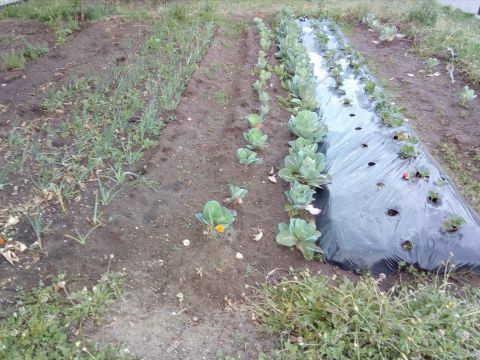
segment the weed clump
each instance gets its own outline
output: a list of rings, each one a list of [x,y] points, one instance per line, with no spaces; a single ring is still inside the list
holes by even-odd
[[[428,26],[433,26],[436,24],[440,11],[438,2],[435,0],[423,0],[416,3],[410,10],[408,16],[409,21],[413,22],[419,25]]]
[[[380,274],[379,280],[367,276],[356,284],[346,278],[340,280],[323,276],[310,276],[306,270],[297,277],[285,278],[275,285],[265,284],[261,290],[261,302],[253,306],[256,316],[261,319],[266,330],[270,333],[282,334],[282,358],[308,359],[375,358],[390,359],[413,358],[441,358],[446,359],[475,358],[478,353],[478,337],[480,333],[478,323],[478,312],[479,291],[467,288],[457,293],[449,281],[450,263],[445,274],[426,277],[419,276],[412,286],[403,285],[391,287],[389,291],[381,291],[378,284],[386,275]]]

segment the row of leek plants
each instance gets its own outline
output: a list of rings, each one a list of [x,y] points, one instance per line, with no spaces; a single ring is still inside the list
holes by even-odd
[[[292,114],[288,124],[290,130],[297,139],[290,141],[289,155],[285,159],[285,167],[279,170],[278,175],[284,180],[290,183],[290,190],[285,193],[293,208],[299,210],[304,209],[315,215],[319,215],[320,211],[312,206],[314,192],[323,185],[331,182],[331,175],[323,173],[325,166],[325,159],[324,154],[317,152],[318,144],[329,130],[315,110],[319,107],[319,102],[316,98],[315,88],[316,78],[313,71],[314,66],[311,62],[306,49],[302,44],[300,40],[303,30],[294,20],[294,12],[290,7],[282,6],[276,18],[278,25],[276,32],[276,41],[280,50],[276,53],[276,57],[281,61],[281,65],[268,68],[280,77],[282,85],[287,91],[288,98],[278,98]],[[278,226],[279,232],[276,237],[276,243],[290,247],[294,246],[300,250],[306,260],[312,260],[316,252],[323,252],[315,243],[321,234],[316,228],[315,224],[299,218],[291,218],[288,225],[282,222]]]

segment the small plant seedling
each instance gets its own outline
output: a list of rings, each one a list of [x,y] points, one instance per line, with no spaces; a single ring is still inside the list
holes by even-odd
[[[406,159],[414,157],[416,157],[417,153],[417,152],[413,146],[409,145],[404,145],[399,151],[399,153],[402,157]]]
[[[450,214],[448,218],[449,219],[444,220],[440,226],[441,231],[454,232],[464,227],[462,226],[467,223],[465,219],[462,217],[456,214]]]
[[[467,103],[468,103],[474,100],[474,99],[478,96],[474,94],[474,90],[470,89],[469,90],[469,86],[465,86],[462,90],[459,96],[460,96],[459,103],[462,106],[466,108],[468,108]]]
[[[227,95],[225,91],[220,91],[222,92],[215,92],[214,96],[216,103],[219,107],[224,107],[229,104],[232,99],[232,97],[231,95]]]
[[[345,97],[344,99],[343,97],[343,104],[346,105],[350,105],[352,102],[353,101],[349,98]]]
[[[248,190],[238,187],[231,185],[229,185],[229,189],[230,191],[231,197],[224,200],[225,203],[229,203],[233,202],[234,204],[238,204],[242,205],[244,196],[248,193]]]
[[[440,193],[432,190],[429,190],[428,193],[428,198],[431,202],[435,203],[439,202],[441,196]]]
[[[430,170],[426,167],[425,167],[422,169],[418,168],[420,167],[415,167],[416,172],[415,172],[414,176],[418,178],[428,178],[430,175]]]
[[[241,148],[240,147],[237,151],[237,156],[239,160],[240,164],[247,165],[251,164],[252,163],[261,163],[262,159],[256,157],[257,153],[249,149]]]
[[[370,81],[366,84],[365,89],[368,94],[373,95],[373,94],[375,90],[376,84],[374,81]]]
[[[440,61],[438,59],[434,58],[428,58],[425,63],[425,69],[427,70],[431,70],[438,66],[440,63]]]
[[[236,211],[232,210],[228,210],[227,208],[223,207],[216,200],[211,200],[205,204],[204,208],[203,213],[198,213],[195,215],[202,223],[206,225],[206,229],[204,232],[205,235],[210,235],[215,238],[218,233],[222,233],[226,230],[232,230],[231,224],[235,221]]]

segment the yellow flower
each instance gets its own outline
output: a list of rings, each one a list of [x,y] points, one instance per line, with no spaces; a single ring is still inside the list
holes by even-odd
[[[224,226],[220,224],[215,227],[216,229],[219,233],[223,233],[225,228],[224,227]]]

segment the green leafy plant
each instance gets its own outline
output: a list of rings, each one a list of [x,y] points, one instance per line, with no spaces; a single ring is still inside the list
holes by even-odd
[[[374,92],[376,85],[377,84],[373,81],[370,81],[366,84],[365,89],[366,90],[368,94],[372,95]]]
[[[440,63],[440,61],[436,58],[428,58],[425,63],[425,66],[426,70],[431,70],[438,66]]]
[[[23,38],[23,47],[24,45],[23,55],[30,57],[31,59],[36,60],[40,55],[44,55],[48,53],[49,52],[48,45],[47,43],[44,43],[43,47],[41,46],[36,46],[29,44],[25,38]]]
[[[240,164],[247,165],[248,165],[252,163],[259,163],[263,160],[261,159],[256,157],[257,153],[252,151],[253,150],[243,148],[239,148],[237,151],[237,156],[240,162]]]
[[[26,61],[22,52],[18,54],[16,53],[14,48],[12,47],[11,51],[8,53],[2,56],[3,60],[2,70],[8,70],[23,69],[25,66]]]
[[[300,150],[314,154],[317,152],[318,147],[318,143],[313,143],[309,140],[306,139],[302,137],[298,137],[296,140],[288,142],[290,146],[289,151],[289,155],[294,156],[296,156]]]
[[[261,128],[263,127],[262,123],[264,120],[262,115],[252,114],[250,114],[246,116],[246,120],[249,127],[252,128]]]
[[[423,167],[423,169],[422,169],[419,167],[415,167],[416,172],[414,174],[415,177],[424,178],[428,178],[430,175],[430,171],[428,167]]]
[[[292,205],[294,209],[303,209],[313,201],[313,195],[315,194],[315,190],[314,190],[307,185],[300,184],[298,181],[294,181],[291,185],[290,190],[285,192],[288,200]]]
[[[394,41],[392,40],[396,37],[400,38],[405,36],[401,34],[397,34],[398,30],[396,26],[392,25],[394,26],[388,27],[390,26],[385,26],[381,32],[382,33],[380,37],[379,38],[380,41]]]
[[[231,185],[229,185],[230,194],[230,198],[227,198],[223,201],[227,203],[233,202],[235,204],[243,204],[243,200],[244,196],[248,193],[248,190],[238,187]]]
[[[216,103],[219,107],[224,107],[229,104],[232,98],[232,96],[231,95],[227,95],[225,91],[219,91],[215,92],[214,96]]]
[[[124,360],[132,358],[126,348],[118,348],[110,345],[103,347],[81,337],[83,330],[87,323],[91,326],[101,326],[104,322],[103,315],[114,300],[120,296],[125,280],[123,274],[107,271],[90,290],[77,284],[73,285],[67,290],[68,284],[79,277],[62,274],[49,276],[52,285],[45,286],[44,282],[50,281],[46,279],[40,280],[39,285],[28,292],[22,292],[16,295],[17,301],[7,313],[3,313],[0,323],[0,359],[76,359],[80,360],[97,359],[113,359]]]
[[[441,223],[440,228],[442,231],[453,232],[457,231],[463,227],[463,225],[467,223],[465,219],[462,217],[456,214],[449,214],[448,219],[446,219]]]
[[[262,105],[268,104],[270,97],[268,93],[264,91],[260,93],[259,94],[259,99]]]
[[[287,182],[291,182],[298,181],[313,187],[320,187],[325,184],[329,183],[332,179],[329,174],[322,174],[322,172],[325,168],[325,159],[324,154],[320,153],[312,154],[307,151],[299,150],[296,156],[287,156],[285,159],[285,167],[279,170],[278,175]]]
[[[283,222],[278,225],[279,232],[275,239],[278,244],[290,247],[294,246],[301,251],[305,259],[309,261],[313,259],[314,252],[318,252],[322,253],[322,250],[315,243],[321,234],[316,228],[315,224],[309,223],[302,219],[292,218],[290,221],[289,225]]]
[[[220,203],[214,200],[211,200],[204,205],[203,213],[198,213],[195,215],[202,223],[206,225],[206,230],[203,234],[216,236],[217,233],[222,233],[226,230],[232,230],[231,224],[235,221],[236,211],[227,209],[227,208],[221,206]]]
[[[328,128],[323,121],[322,122],[316,112],[308,111],[308,110],[304,110],[299,112],[296,116],[292,115],[289,121],[288,125],[291,132],[296,135],[304,138],[312,142],[317,142],[321,141],[323,137],[327,134]]]
[[[274,333],[282,344],[281,359],[413,359],[438,359],[476,359],[478,323],[471,320],[478,316],[479,293],[476,287],[465,286],[461,290],[451,285],[455,280],[449,276],[453,265],[448,260],[444,276],[443,270],[435,275],[428,275],[413,268],[411,273],[412,281],[404,282],[392,288],[380,282],[387,277],[382,273],[378,277],[368,276],[352,281],[346,277],[338,278],[322,274],[318,275],[304,270],[292,272],[275,283],[267,282],[257,292],[258,298],[251,308],[270,334]]]
[[[405,145],[400,148],[399,153],[402,157],[406,159],[410,158],[415,157],[417,156],[417,152],[413,146],[409,145]]]
[[[439,192],[431,190],[429,190],[428,193],[428,199],[434,203],[436,203],[440,200],[441,196]]]
[[[474,90],[473,89],[469,89],[469,86],[465,86],[462,90],[459,96],[460,96],[459,103],[462,106],[466,108],[468,108],[467,103],[468,103],[474,100],[474,99],[478,96],[474,94]]]
[[[265,143],[268,137],[267,135],[262,134],[261,130],[257,128],[253,127],[249,131],[244,133],[244,138],[248,141],[249,145],[247,145],[247,148],[252,149],[265,149],[266,147]]]

